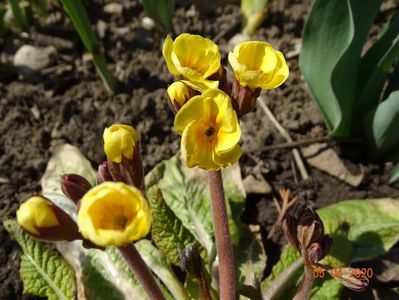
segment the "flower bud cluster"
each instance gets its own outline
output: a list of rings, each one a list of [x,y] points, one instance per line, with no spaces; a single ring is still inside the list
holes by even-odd
[[[362,291],[368,286],[368,280],[361,280],[357,278],[343,275],[339,276],[334,272],[330,272],[331,268],[319,263],[331,250],[333,245],[333,239],[324,233],[324,226],[322,221],[316,212],[308,208],[298,212],[298,218],[288,214],[283,218],[282,226],[283,230],[291,245],[295,247],[300,252],[304,262],[305,268],[322,268],[328,271],[329,274],[349,288],[356,291]]]
[[[169,72],[173,74],[177,80],[168,87],[167,92],[169,106],[176,115],[174,125],[177,132],[182,135],[181,146],[183,157],[188,167],[196,166],[208,170],[213,170],[228,166],[237,162],[241,154],[241,150],[238,144],[241,133],[238,119],[252,110],[260,93],[261,89],[270,89],[281,85],[289,75],[288,67],[281,52],[274,50],[268,43],[255,41],[247,42],[240,44],[230,53],[228,58],[235,77],[231,88],[228,84],[225,68],[221,64],[221,57],[218,47],[213,41],[198,35],[183,33],[174,40],[168,36],[163,44],[163,54]]]
[[[88,180],[77,174],[65,174],[61,176],[61,190],[76,206],[78,211],[76,223],[68,214],[44,197],[32,197],[22,204],[17,212],[17,220],[21,227],[29,234],[37,238],[45,240],[83,240],[84,247],[103,247],[111,245],[121,246],[142,238],[149,233],[152,220],[151,213],[148,203],[140,189],[143,183],[143,168],[139,148],[137,132],[131,126],[116,124],[105,129],[103,136],[104,140],[104,149],[107,159],[99,165],[97,175],[97,186],[93,187]]]

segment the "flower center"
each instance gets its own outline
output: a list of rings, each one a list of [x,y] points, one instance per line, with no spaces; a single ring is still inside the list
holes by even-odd
[[[212,127],[208,127],[205,131],[205,135],[208,137],[212,137],[215,133],[215,129]]]
[[[115,229],[124,230],[128,222],[128,220],[126,216],[122,215],[117,215],[119,216],[115,216],[114,220],[113,218],[113,224],[114,222]]]

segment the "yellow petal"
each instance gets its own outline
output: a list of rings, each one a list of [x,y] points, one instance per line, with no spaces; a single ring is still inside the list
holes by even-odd
[[[178,134],[182,135],[185,128],[189,124],[193,121],[194,121],[200,118],[203,114],[203,97],[201,96],[195,96],[188,101],[177,113],[175,117],[174,123],[174,127]]]
[[[163,55],[165,59],[169,72],[173,74],[174,75],[180,75],[173,63],[172,59],[173,45],[173,41],[169,35],[168,35],[163,45]]]
[[[29,232],[35,235],[39,235],[37,228],[46,228],[56,226],[60,224],[56,216],[52,207],[52,203],[48,200],[42,197],[36,196],[37,197],[32,197],[22,204],[21,205],[16,214],[19,225]]]
[[[122,156],[131,159],[133,158],[134,148],[138,140],[138,135],[134,128],[130,126],[121,124],[114,124],[104,130],[103,136],[104,142],[104,151],[108,159],[117,163],[120,163],[122,160]]]
[[[190,98],[190,93],[189,89],[186,84],[181,81],[177,81],[170,85],[167,90],[167,93],[172,104],[175,102],[178,103],[181,108]]]
[[[99,246],[110,246],[108,245],[121,246],[142,238],[148,234],[151,226],[151,213],[147,202],[141,192],[136,188],[123,183],[105,182],[88,191],[81,200],[78,216],[78,226],[83,236]]]
[[[241,149],[239,145],[236,145],[232,150],[222,153],[216,153],[215,151],[213,159],[219,166],[225,167],[230,166],[237,162],[239,159],[242,153]]]
[[[287,64],[283,55],[280,51],[276,51],[279,63],[279,67],[274,75],[273,79],[263,86],[262,88],[267,89],[271,89],[279,86],[283,83],[285,82],[288,77],[289,73],[289,69]]]

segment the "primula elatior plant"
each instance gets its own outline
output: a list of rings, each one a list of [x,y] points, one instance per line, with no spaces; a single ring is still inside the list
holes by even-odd
[[[221,173],[220,169],[232,165],[237,162],[241,155],[241,149],[238,144],[241,134],[238,118],[251,111],[255,105],[261,89],[270,89],[278,86],[284,82],[288,75],[288,68],[281,52],[274,50],[268,43],[255,41],[243,43],[235,47],[234,51],[229,54],[229,60],[235,75],[233,87],[229,87],[227,83],[226,72],[220,61],[221,57],[217,45],[210,40],[198,35],[185,33],[178,36],[174,41],[168,36],[163,44],[163,54],[169,71],[186,86],[180,84],[173,86],[173,94],[168,92],[170,105],[176,114],[174,125],[177,132],[182,135],[181,144],[181,150],[183,158],[189,168],[197,166],[208,171],[208,179],[211,198],[213,221],[215,230],[216,248],[219,261],[219,293],[221,299],[236,299],[236,282],[234,256],[229,230],[226,203]],[[187,95],[198,94],[187,101]],[[192,92],[187,92],[187,88],[191,88]],[[181,92],[176,92],[177,87]]]
[[[397,203],[389,199],[374,201],[348,201],[317,211],[307,210],[294,217],[287,215],[283,222],[283,227],[293,247],[288,247],[268,278],[262,282],[266,260],[265,253],[257,240],[239,219],[246,205],[238,163],[241,153],[239,142],[241,135],[239,119],[253,108],[261,89],[271,89],[283,83],[289,74],[283,55],[264,42],[248,42],[238,45],[228,57],[235,75],[232,85],[228,84],[225,69],[221,64],[217,44],[200,36],[181,34],[174,41],[168,36],[163,48],[167,66],[176,79],[167,90],[168,103],[175,115],[174,126],[181,139],[181,154],[160,163],[144,178],[138,134],[133,127],[123,124],[114,124],[105,129],[103,135],[106,160],[99,165],[96,173],[88,162],[73,146],[66,146],[54,154],[42,179],[43,196],[34,197],[23,203],[17,213],[19,228],[11,221],[5,221],[5,228],[17,239],[24,251],[21,264],[21,275],[26,292],[51,298],[78,299],[213,299],[232,300],[242,296],[252,299],[271,299],[286,293],[292,298],[297,283],[301,282],[295,299],[316,299],[326,291],[313,282],[314,269],[326,271],[339,281],[326,281],[326,290],[334,292],[330,299],[338,299],[343,284],[359,292],[367,286],[367,280],[354,280],[345,266],[356,260],[375,257],[388,251],[399,239],[399,235],[386,234],[399,231],[399,216],[396,212]],[[54,252],[35,240],[53,241],[71,267]],[[370,245],[368,236],[370,232],[378,237],[382,244],[377,247]],[[185,275],[178,278],[171,266],[181,267]],[[305,266],[304,273],[297,271],[302,262]],[[366,217],[371,225],[367,226],[363,223]]]
[[[366,145],[370,157],[386,161],[399,159],[399,137],[397,129],[399,125],[398,61],[399,51],[399,13],[395,14],[382,29],[376,41],[369,47],[365,49],[368,33],[383,1],[379,0],[370,2],[366,7],[361,0],[332,1],[326,0],[316,0],[304,27],[302,50],[299,61],[301,70],[313,96],[320,109],[332,137],[339,138],[353,137],[362,139]]]

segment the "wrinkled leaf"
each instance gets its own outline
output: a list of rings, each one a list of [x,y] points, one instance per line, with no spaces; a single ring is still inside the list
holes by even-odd
[[[235,258],[238,280],[239,283],[252,286],[259,290],[260,284],[266,264],[266,256],[261,245],[259,243],[253,236],[248,234],[244,234],[235,250]]]
[[[182,165],[181,161],[176,155],[170,159],[162,162],[155,167],[146,177],[146,186],[149,190],[152,186],[157,185],[162,192],[166,204],[174,213],[202,246],[206,249],[208,254],[211,253],[214,242],[214,234],[211,211],[210,196],[207,182],[206,171],[197,168],[189,169]],[[239,235],[237,227],[232,216],[232,212],[237,221],[244,208],[245,193],[243,187],[239,167],[234,166],[224,170],[223,176],[229,219],[229,226],[233,242],[236,246],[239,240]]]
[[[382,0],[371,1],[365,6],[363,0],[344,0],[340,1],[316,0],[306,22],[303,36],[302,51],[300,57],[300,67],[325,120],[332,136],[339,137],[344,137],[350,134],[354,109],[355,105],[357,88],[356,84],[358,76],[361,52],[370,27],[379,9]]]
[[[153,220],[151,230],[151,235],[152,239],[158,248],[169,260],[172,263],[179,266],[180,262],[180,257],[181,251],[187,247],[191,243],[195,243],[196,241],[194,237],[184,226],[180,220],[166,204],[164,200],[161,192],[158,187],[154,186],[147,192],[147,198],[149,201],[151,208]]]
[[[391,93],[387,99],[381,103],[372,111],[367,115],[364,121],[365,133],[367,140],[370,153],[373,157],[384,156],[384,159],[399,159],[399,136],[398,132],[399,124],[399,90]]]
[[[32,294],[38,296],[56,300],[57,299],[74,299],[76,290],[74,271],[57,253],[49,249],[43,244],[31,238],[27,234],[23,233],[16,221],[6,220],[4,224],[5,229],[15,238],[23,250],[23,254],[21,257],[20,274],[24,287],[24,293]]]

